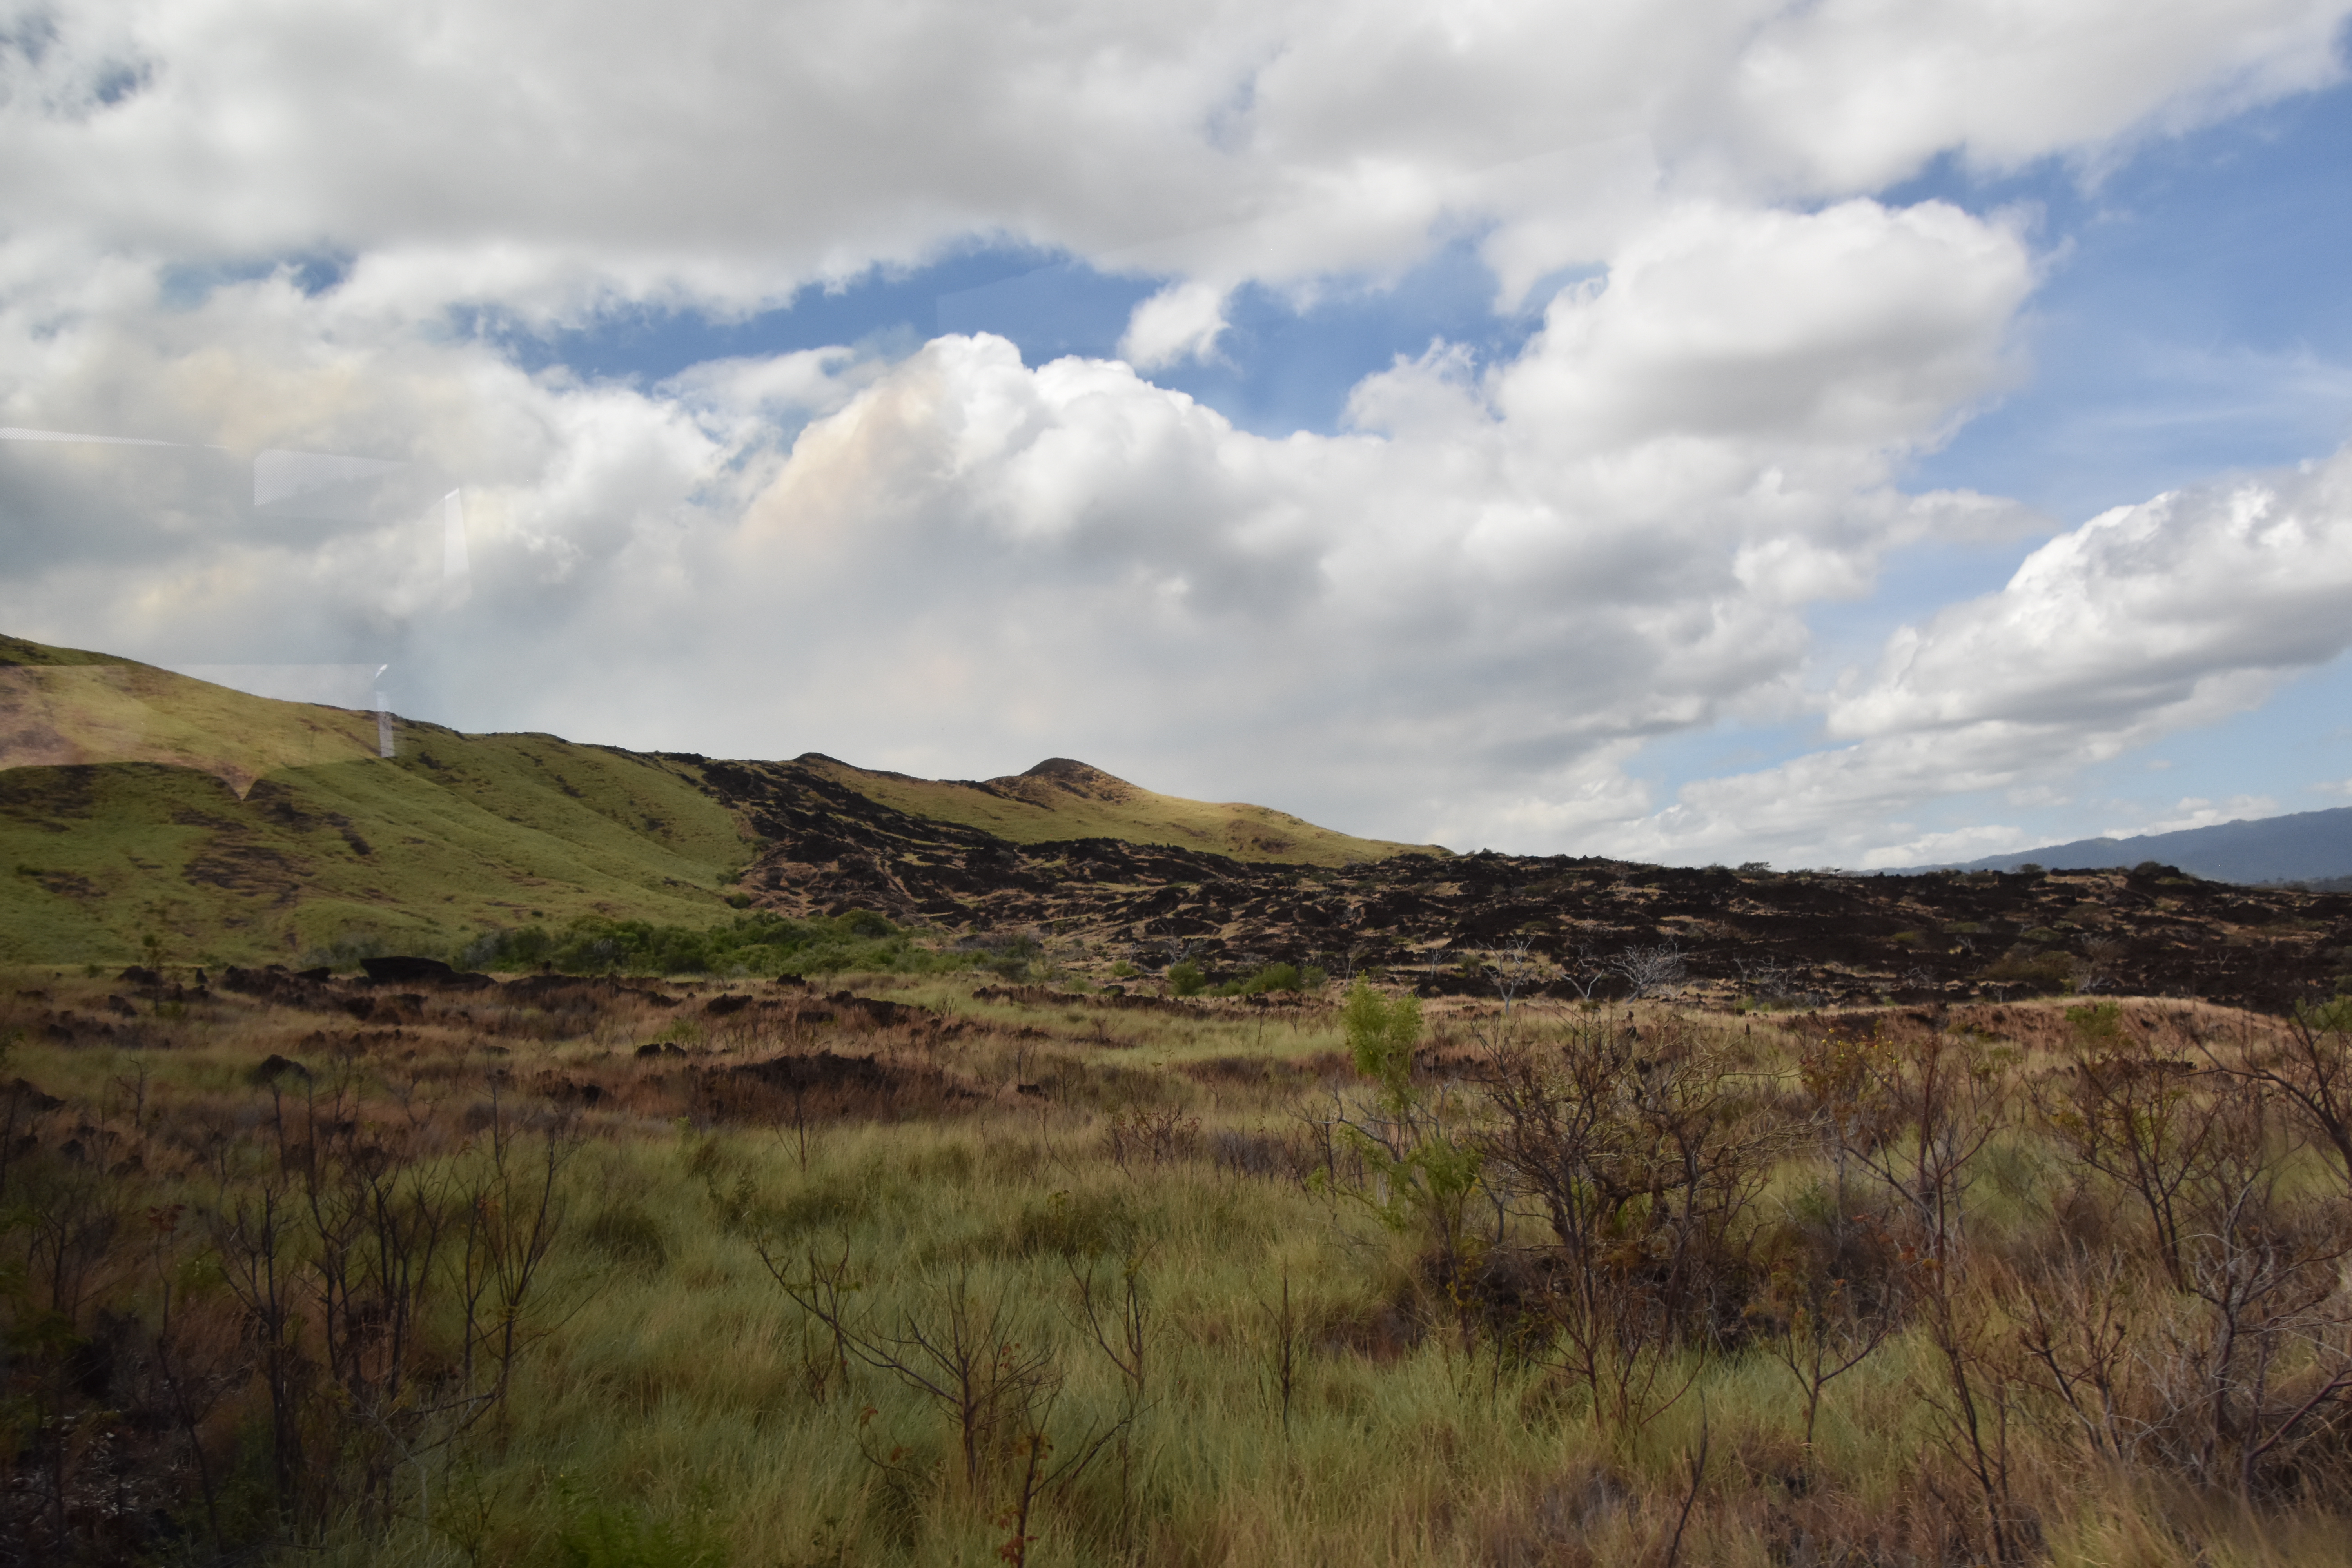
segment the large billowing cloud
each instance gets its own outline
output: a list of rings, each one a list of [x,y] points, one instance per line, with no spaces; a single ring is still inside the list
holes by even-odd
[[[46,353],[70,419],[128,404],[173,431],[215,403],[311,449],[386,449],[467,479],[471,569],[463,605],[446,603],[433,520],[397,511],[289,539],[229,508],[136,562],[94,553],[5,608],[23,617],[79,584],[80,615],[133,647],[159,623],[233,640],[256,629],[415,628],[409,668],[437,670],[434,706],[473,722],[514,722],[513,694],[530,692],[542,722],[589,732],[615,721],[671,744],[757,750],[817,743],[923,769],[1012,765],[1031,749],[1091,749],[1191,788],[1278,765],[1315,797],[1403,821],[1504,775],[1584,766],[1598,750],[1695,724],[1796,676],[1808,603],[1860,587],[1890,542],[1980,521],[1981,504],[1893,493],[1889,466],[2009,374],[2003,337],[2033,269],[2018,235],[1938,205],[1896,210],[1854,201],[1805,215],[1692,204],[1592,286],[1560,294],[1524,354],[1482,372],[1443,347],[1359,386],[1351,434],[1264,438],[1115,362],[1070,359],[1029,368],[1003,339],[945,337],[893,367],[824,353],[708,365],[652,391],[529,377],[477,346],[425,344],[335,298],[306,299],[281,279],[216,290],[204,308],[66,342],[23,332],[18,353]],[[810,417],[788,451],[772,432]]]
[[[6,447],[1,619],[12,629],[202,663],[395,658],[411,702],[439,718],[713,751],[827,751],[927,772],[986,773],[1069,752],[1186,793],[1253,794],[1364,832],[1681,856],[1769,843],[1851,860],[1889,843],[1855,825],[1977,781],[1998,784],[2251,700],[2272,671],[2330,655],[2317,619],[2171,580],[2263,561],[2302,581],[2280,543],[2230,547],[2203,500],[2162,502],[2050,544],[2006,594],[1905,634],[1881,674],[1809,696],[1807,610],[1865,592],[1888,549],[2043,526],[1995,497],[1902,494],[1899,468],[2025,374],[2011,332],[2038,276],[2028,220],[1870,197],[1941,153],[1994,164],[2079,156],[2330,79],[2342,3],[1879,3],[1160,7],[576,5],[259,6],[174,3],[18,8],[0,32],[0,425],[150,434],[186,448]],[[1025,365],[1002,339],[947,336],[891,362],[841,350],[706,364],[655,387],[531,373],[450,327],[454,309],[577,320],[620,298],[732,310],[977,239],[1013,238],[1167,280],[1129,325],[1128,359]],[[1465,229],[1476,235],[1506,301],[1572,268],[1523,351],[1493,363],[1443,343],[1357,386],[1342,432],[1265,438],[1145,378],[1156,365],[1217,354],[1232,289],[1392,271]],[[1628,771],[1643,743],[1729,715],[1824,721],[1834,749],[1659,802]],[[297,523],[250,505],[249,458],[260,447],[376,454],[409,464],[367,507]],[[2325,476],[2273,489],[2315,540],[2342,510]],[[439,495],[462,489],[466,573],[453,579]],[[341,282],[306,293],[291,257],[337,258]],[[2114,613],[2053,609],[2072,591]]]

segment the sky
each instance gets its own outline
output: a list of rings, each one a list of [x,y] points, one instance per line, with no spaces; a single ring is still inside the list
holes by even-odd
[[[1356,834],[1527,853],[1877,868],[2352,804],[2352,100],[2346,0],[1548,0],[1542,4],[697,4],[0,3],[0,628],[308,700],[372,702],[447,725],[735,756],[831,755],[929,776],[984,777],[1071,755],[1167,794],[1262,802]]]

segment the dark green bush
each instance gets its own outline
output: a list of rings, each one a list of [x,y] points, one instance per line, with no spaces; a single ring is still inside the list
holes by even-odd
[[[1269,993],[1296,993],[1302,989],[1302,978],[1297,966],[1286,963],[1276,963],[1264,965],[1238,985],[1238,994],[1256,994]]]
[[[554,1543],[562,1568],[726,1568],[726,1546],[704,1518],[647,1518],[629,1506],[584,1499],[566,1483],[558,1489],[567,1515]]]
[[[957,944],[960,951],[968,955],[961,960],[971,968],[1014,981],[1029,979],[1032,965],[1044,951],[1040,942],[1029,935],[1014,934],[968,938]]]
[[[2352,995],[2339,995],[2324,1003],[2302,1006],[2297,1009],[2297,1016],[2308,1026],[2317,1031],[2352,1034]]]
[[[2021,948],[2002,956],[1984,971],[1985,978],[1997,982],[2027,984],[2043,991],[2063,992],[2072,989],[2074,962],[2065,951],[2037,952]]]
[[[1018,1256],[1056,1255],[1066,1258],[1120,1252],[1135,1240],[1140,1223],[1123,1194],[1117,1192],[1056,1192],[1044,1202],[1026,1204],[1011,1227],[1008,1248]]]
[[[2103,1002],[2070,1007],[2065,1012],[2066,1018],[2079,1040],[2087,1047],[2112,1048],[2125,1039],[2119,1005],[2113,1002]]]
[[[908,934],[877,913],[855,910],[839,916],[796,920],[761,911],[698,931],[682,927],[586,916],[558,933],[539,926],[486,932],[452,955],[460,967],[512,971],[546,967],[569,973],[826,973],[848,971],[922,973],[952,966],[946,957],[915,944]]]

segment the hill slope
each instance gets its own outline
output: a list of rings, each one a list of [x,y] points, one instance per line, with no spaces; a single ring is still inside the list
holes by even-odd
[[[1952,867],[1924,867],[1912,869],[2013,870],[2031,862],[2053,869],[2100,868],[2158,861],[2211,880],[2242,883],[2326,879],[2352,874],[2352,806],[2223,824],[2162,834],[2081,840],[1980,859]]]
[[[131,661],[0,637],[0,767],[144,763],[213,773],[241,799],[258,777],[278,769],[353,761],[377,753],[373,715],[257,698]]]
[[[720,879],[751,856],[732,813],[712,798],[691,766],[533,735],[467,736],[415,721],[395,721],[396,756],[378,757],[374,714],[256,698],[151,667],[11,640],[0,643],[0,961],[58,963],[116,959],[141,952],[150,936],[175,958],[289,958],[341,942],[438,947],[481,926],[595,913],[704,923],[724,914]]]
[[[1031,844],[1102,838],[1202,850],[1245,861],[1336,867],[1412,853],[1445,855],[1443,847],[1364,839],[1324,828],[1288,814],[1243,803],[1206,803],[1153,793],[1077,761],[1052,758],[1022,773],[977,782],[921,780],[899,773],[860,769],[816,752],[795,759],[796,764],[910,816],[974,827],[1013,843]]]
[[[150,937],[173,957],[247,962],[359,945],[436,952],[483,929],[593,915],[698,925],[726,918],[728,885],[766,846],[742,796],[716,779],[757,776],[764,822],[790,821],[796,842],[834,847],[821,868],[868,841],[925,842],[945,834],[962,847],[1096,838],[1190,844],[1243,859],[1335,864],[1394,856],[1407,847],[1352,838],[1258,806],[1206,805],[1153,794],[1077,763],[1056,761],[1013,778],[973,784],[924,782],[814,756],[785,763],[727,764],[687,754],[643,754],[532,734],[474,735],[396,718],[394,757],[379,757],[375,714],[255,697],[131,661],[0,637],[0,962],[114,962],[144,952]]]

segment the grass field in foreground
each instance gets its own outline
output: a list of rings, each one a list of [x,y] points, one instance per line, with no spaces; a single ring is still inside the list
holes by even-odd
[[[0,1008],[10,1053],[8,1379],[5,1549],[52,1561],[625,1563],[2319,1563],[2352,1562],[2352,1461],[2342,1436],[2344,1166],[2287,1087],[2347,1065],[2344,1037],[2172,1001],[1759,1018],[1453,1004],[1123,1004],[936,976],[847,978],[835,997],[779,984],[560,980],[426,994],[261,975],[119,979],[19,969]],[[2137,1137],[2173,1175],[2166,1219],[2113,1141]]]

